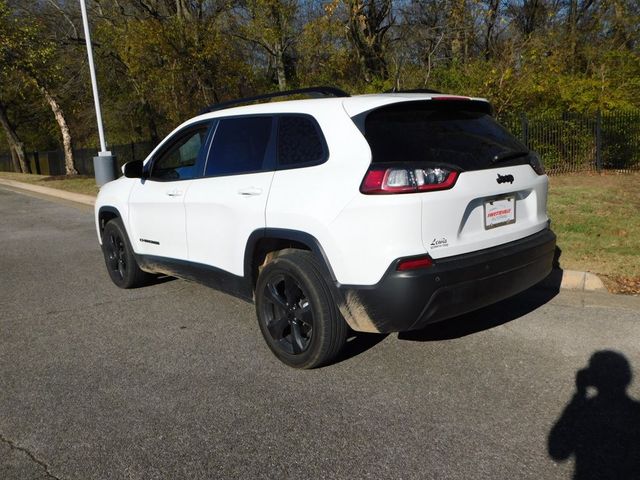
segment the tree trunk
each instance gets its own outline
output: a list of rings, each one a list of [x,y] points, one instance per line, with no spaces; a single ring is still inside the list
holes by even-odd
[[[192,11],[187,0],[176,0],[176,12],[179,20],[183,20],[192,21],[193,19]]]
[[[573,73],[575,70],[575,65],[576,61],[575,58],[577,50],[577,40],[578,4],[577,0],[570,0],[569,20],[568,24],[569,38],[569,50],[572,57],[571,60],[570,71]]]
[[[489,0],[487,4],[488,10],[487,16],[485,21],[486,25],[486,29],[484,43],[484,55],[486,60],[488,60],[493,56],[495,47],[494,29],[495,29],[498,19],[500,4],[500,0]]]
[[[21,167],[19,159],[17,154],[13,146],[10,146],[10,151],[13,170],[15,172],[21,172]]]
[[[368,83],[375,78],[388,79],[389,73],[385,55],[385,35],[391,26],[393,20],[391,16],[391,0],[350,0],[348,4],[349,8],[348,30],[351,41],[354,47],[362,68],[364,80]]]
[[[279,90],[284,92],[287,88],[287,84],[284,55],[285,55],[283,47],[279,42],[274,45],[275,59],[275,65]]]
[[[146,118],[148,128],[151,141],[154,146],[158,144],[160,140],[160,138],[156,121],[157,113],[151,105],[147,100],[142,100],[142,109]]]
[[[14,164],[14,168],[16,168],[15,158],[17,157],[18,169],[16,169],[22,173],[30,173],[29,165],[27,163],[24,151],[24,145],[18,136],[14,128],[11,124],[6,113],[6,107],[0,103],[0,123],[4,130],[12,152],[12,157]]]
[[[449,26],[452,31],[450,43],[450,48],[452,60],[456,63],[463,63],[467,60],[468,46],[468,35],[467,31],[469,24],[467,5],[465,0],[454,0],[450,2],[449,21]]]
[[[46,88],[40,86],[40,88],[51,108],[53,112],[61,133],[63,141],[63,146],[65,161],[65,169],[66,175],[77,175],[78,173],[75,167],[72,148],[72,137],[62,109],[57,101],[49,92]]]

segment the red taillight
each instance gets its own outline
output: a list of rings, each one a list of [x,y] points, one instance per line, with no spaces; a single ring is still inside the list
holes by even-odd
[[[374,191],[381,188],[383,183],[386,171],[384,170],[369,170],[363,181],[361,188],[362,192],[367,191],[367,192]]]
[[[382,168],[372,167],[367,173],[361,185],[361,192],[365,194],[380,194],[409,193],[449,189],[454,185],[458,176],[458,172],[442,167],[412,168],[404,167]]]
[[[397,265],[396,270],[399,271],[415,270],[416,269],[427,268],[433,265],[433,262],[430,256],[424,256],[426,257],[412,258],[414,259],[401,260]]]

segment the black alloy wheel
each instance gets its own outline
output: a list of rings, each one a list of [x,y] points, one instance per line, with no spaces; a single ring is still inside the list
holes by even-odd
[[[126,278],[127,268],[125,245],[124,241],[120,235],[116,232],[114,232],[102,241],[106,240],[105,249],[105,253],[107,266],[112,274],[119,276],[119,278],[123,280]]]
[[[124,227],[120,219],[116,218],[109,221],[105,226],[102,235],[102,248],[107,269],[110,277],[114,284],[119,287],[125,289],[139,287],[148,284],[153,277],[153,275],[143,271],[139,267]]]
[[[277,342],[284,351],[290,354],[301,354],[309,348],[313,334],[313,314],[312,307],[307,295],[299,284],[291,275],[281,274],[271,277],[264,287],[266,327],[274,342]]]
[[[259,326],[267,344],[274,354],[284,363],[295,368],[309,369],[324,365],[332,361],[342,349],[346,341],[347,326],[337,307],[332,294],[326,272],[311,252],[293,249],[288,249],[279,252],[273,259],[262,268],[257,281],[255,293],[256,309]]]

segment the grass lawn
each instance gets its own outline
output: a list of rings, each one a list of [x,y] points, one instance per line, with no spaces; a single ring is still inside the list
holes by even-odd
[[[549,214],[552,219],[552,227],[558,237],[558,245],[561,249],[560,266],[565,269],[590,271],[601,276],[611,291],[640,294],[640,173],[622,175],[610,174],[605,175],[587,174],[564,175],[550,177],[550,189],[548,203]],[[94,196],[98,190],[92,177],[51,177],[0,172],[0,177]]]
[[[0,179],[12,180],[36,185],[64,190],[71,192],[85,194],[94,196],[99,192],[94,177],[80,175],[75,177],[57,176],[49,176],[30,174],[26,174],[7,172],[0,172]]]
[[[556,176],[550,177],[550,192],[548,202],[549,214],[552,220],[552,228],[558,236],[558,244],[561,250],[560,263],[562,268],[567,269],[591,271],[600,275],[610,290],[625,293],[640,293],[640,173],[622,175],[610,174],[605,175],[587,174]]]

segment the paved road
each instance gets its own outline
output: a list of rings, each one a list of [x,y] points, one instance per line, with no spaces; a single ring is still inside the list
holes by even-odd
[[[563,462],[554,461],[548,454],[549,435],[575,391],[575,377],[595,352],[612,349],[622,353],[635,372],[640,365],[640,298],[534,290],[490,308],[411,335],[356,336],[341,362],[323,369],[301,372],[286,368],[272,356],[261,339],[252,306],[196,284],[175,280],[137,290],[121,291],[109,282],[96,241],[91,211],[0,189],[0,478],[118,479],[191,478],[406,478],[570,479],[574,470],[574,456]],[[638,447],[637,405],[613,388],[624,375],[625,358],[606,353],[597,355],[588,376],[611,394],[595,405],[578,397],[551,441],[555,457],[567,456],[576,441],[579,467],[598,461],[615,472],[625,454]],[[640,379],[627,390],[631,397],[640,398]],[[594,454],[603,438],[610,444],[600,458]],[[623,433],[611,436],[612,427]]]

